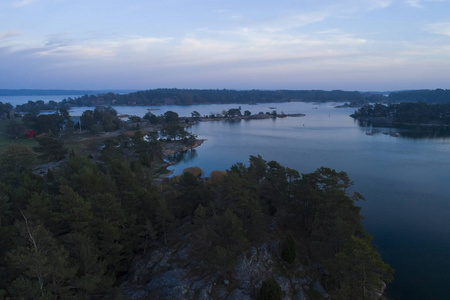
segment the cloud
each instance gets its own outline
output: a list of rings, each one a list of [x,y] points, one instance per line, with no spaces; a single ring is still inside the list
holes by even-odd
[[[12,37],[17,36],[21,33],[19,31],[13,30],[7,30],[9,31],[4,31],[0,32],[0,39],[6,39]]]
[[[425,30],[431,33],[441,35],[450,36],[450,22],[444,22],[442,23],[437,23],[427,24],[425,28]]]
[[[358,11],[363,11],[379,9],[383,9],[388,7],[391,6],[394,1],[395,0],[340,0],[342,1],[337,1],[333,4],[329,6],[337,9],[340,11],[349,11],[353,12]]]
[[[289,16],[284,16],[274,20],[266,22],[260,27],[263,29],[270,32],[282,31],[289,30],[289,29],[302,27],[310,24],[320,22],[332,15],[330,11],[324,10],[325,11],[320,11],[304,13],[299,13],[293,14]]]
[[[23,0],[19,1],[16,1],[11,4],[11,8],[21,8],[29,5],[37,1],[38,0]]]
[[[56,62],[62,59],[71,60],[75,63],[78,62],[82,64],[86,61],[115,58],[119,57],[124,60],[137,60],[150,55],[155,52],[164,52],[161,46],[169,43],[172,39],[168,37],[163,38],[145,37],[125,37],[112,40],[108,39],[96,39],[92,38],[76,39],[69,33],[56,33],[47,36],[45,40],[34,39],[25,37],[23,41],[17,41],[13,44],[9,45],[7,49],[9,54],[20,53],[21,55],[45,57],[50,60],[53,58]],[[11,31],[0,32],[0,38],[16,35],[19,32]]]
[[[369,0],[368,3],[369,10],[370,9],[377,9],[389,7],[392,3],[394,1],[390,0]]]
[[[120,48],[125,49],[131,51],[141,52],[146,51],[158,45],[166,44],[171,41],[173,41],[171,37],[158,38],[152,37],[133,37],[117,42],[110,42],[110,46],[112,46],[116,48]]]
[[[337,30],[332,30],[317,32],[307,35],[268,32],[262,29],[241,28],[231,32],[208,32],[208,37],[202,36],[188,36],[180,40],[174,40],[167,52],[161,54],[157,64],[172,67],[205,67],[205,66],[226,68],[236,66],[256,68],[261,68],[268,65],[285,64],[303,62],[310,59],[315,62],[319,59],[333,58],[354,55],[360,52],[359,48],[367,42],[365,39],[355,37]]]
[[[424,2],[448,2],[448,0],[404,0],[404,2],[408,5],[412,7],[421,8],[425,7],[424,6]]]
[[[36,51],[36,54],[43,56],[65,57],[69,57],[73,59],[88,58],[103,58],[112,57],[115,55],[114,52],[106,48],[93,45],[67,45],[63,46],[49,47]]]
[[[422,8],[423,7],[420,2],[422,1],[420,0],[405,0],[405,3],[410,6],[418,8]]]

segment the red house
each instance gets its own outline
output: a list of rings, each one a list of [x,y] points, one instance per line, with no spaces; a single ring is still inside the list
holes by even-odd
[[[33,129],[25,129],[23,132],[23,136],[27,138],[31,138],[30,139],[34,138],[38,135],[36,131]]]

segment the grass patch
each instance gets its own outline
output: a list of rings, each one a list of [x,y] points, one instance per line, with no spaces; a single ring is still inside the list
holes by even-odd
[[[12,138],[6,132],[6,127],[10,120],[0,120],[0,154],[3,154],[7,147],[11,144],[19,144],[24,145],[29,147],[33,147],[37,145],[37,143],[34,139],[20,138],[16,139]]]

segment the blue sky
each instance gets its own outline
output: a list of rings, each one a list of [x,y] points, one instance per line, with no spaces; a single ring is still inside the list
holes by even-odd
[[[339,1],[285,0],[272,1],[216,0],[1,0],[0,8],[0,88],[115,89],[191,88],[270,89],[333,89],[375,91],[430,88],[450,88],[450,0],[343,0]]]

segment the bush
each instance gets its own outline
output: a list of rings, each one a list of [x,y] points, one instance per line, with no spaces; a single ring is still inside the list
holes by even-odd
[[[189,173],[193,175],[198,178],[200,178],[201,177],[203,172],[202,172],[201,168],[197,167],[188,167],[190,168],[186,168],[183,170],[183,174],[185,173]]]
[[[284,261],[290,264],[291,264],[294,262],[296,254],[295,245],[294,241],[291,235],[288,235],[283,242],[282,247],[282,251],[281,256]]]
[[[212,183],[215,183],[223,181],[224,177],[228,174],[224,171],[215,170],[211,172],[210,176],[208,181]]]
[[[264,281],[263,282],[260,291],[260,299],[263,300],[281,300],[282,298],[282,293],[281,288],[277,282],[273,279],[268,279]]]

